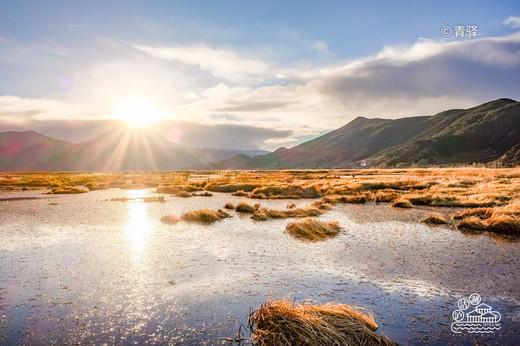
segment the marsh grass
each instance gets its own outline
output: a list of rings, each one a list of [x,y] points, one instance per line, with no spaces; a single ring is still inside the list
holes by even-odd
[[[255,199],[277,199],[314,198],[318,200],[310,206],[319,210],[328,210],[336,203],[364,203],[373,201],[387,203],[403,200],[407,200],[415,206],[484,208],[478,211],[468,210],[466,215],[454,216],[458,220],[463,221],[473,215],[479,219],[486,229],[495,232],[520,233],[517,227],[519,214],[505,208],[520,199],[520,168],[498,169],[474,167],[454,168],[402,169],[356,169],[257,171],[215,171],[141,172],[123,172],[91,173],[87,172],[23,173],[0,173],[0,188],[4,190],[19,190],[52,189],[51,193],[61,194],[78,193],[110,188],[133,189],[155,187],[155,192],[170,194],[191,193],[203,190],[229,193]],[[272,218],[303,217],[304,213],[290,214],[283,210],[260,209],[253,214],[253,218],[260,220]],[[205,181],[190,181],[191,175],[200,176],[200,174],[218,178]]]
[[[386,337],[375,332],[378,327],[373,317],[361,308],[339,303],[313,304],[306,302],[298,304],[287,299],[269,299],[256,310],[250,313],[248,320],[252,334],[251,339],[252,344],[262,346],[297,345],[396,345]]]
[[[176,194],[175,193],[175,197],[186,198],[193,197],[193,194],[192,194],[188,192],[187,192],[184,191],[180,192]]]
[[[412,208],[412,204],[409,200],[402,198],[398,198],[400,199],[397,199],[392,202],[392,206],[398,208]]]
[[[492,232],[500,234],[520,236],[520,201],[514,201],[505,206],[493,208],[476,208],[467,210],[453,215],[454,219],[462,219],[457,225],[458,228]]]
[[[60,187],[52,189],[49,193],[50,194],[76,194],[87,193],[88,191],[83,189],[67,186],[63,186],[65,187]]]
[[[286,230],[288,234],[297,239],[308,241],[323,241],[331,238],[339,234],[341,228],[337,222],[323,222],[313,219],[308,218],[302,221],[297,221],[289,223],[286,227]]]
[[[240,190],[232,193],[233,196],[244,197],[248,197],[249,195],[250,194],[244,191]]]
[[[204,192],[196,193],[192,193],[192,196],[203,197],[211,197],[214,195],[211,193],[206,191]]]
[[[233,210],[235,209],[235,205],[231,203],[229,203],[229,202],[225,204],[224,208],[226,209]]]
[[[296,218],[313,217],[319,216],[323,214],[321,210],[313,206],[297,208],[282,210],[263,208],[261,208],[253,212],[252,219],[260,221],[272,219]]]
[[[247,213],[251,214],[255,212],[255,207],[247,203],[243,202],[242,202],[238,204],[235,209],[238,212],[243,213]]]
[[[433,213],[428,216],[428,217],[421,221],[428,224],[447,224],[447,220],[446,219],[442,214],[438,213]]]
[[[194,222],[204,224],[210,224],[224,218],[230,217],[230,215],[220,209],[216,211],[205,209],[201,209],[203,210],[199,210],[186,213],[181,216],[181,219],[190,222]]]

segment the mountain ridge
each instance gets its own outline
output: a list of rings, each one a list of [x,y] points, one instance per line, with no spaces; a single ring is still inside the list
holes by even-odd
[[[395,119],[389,119],[358,117],[340,128],[292,148],[260,156],[234,163],[232,158],[203,167],[209,169],[260,169],[305,168],[346,168],[398,166],[463,164],[496,162],[509,165],[520,164],[514,160],[518,155],[513,151],[501,161],[497,160],[520,142],[520,103],[510,99],[499,99],[466,109],[452,109],[428,116],[419,116]]]
[[[0,171],[120,171],[145,170],[218,169],[264,169],[392,167],[455,165],[482,163],[509,166],[520,164],[520,103],[510,99],[499,99],[466,109],[452,109],[432,115],[391,119],[358,117],[337,129],[291,148],[282,147],[270,153],[251,157],[240,150],[206,149],[183,147],[172,148],[144,143],[137,138],[130,137],[117,142],[101,139],[78,143],[72,143],[46,136],[32,130],[22,131],[8,131],[0,134]]]

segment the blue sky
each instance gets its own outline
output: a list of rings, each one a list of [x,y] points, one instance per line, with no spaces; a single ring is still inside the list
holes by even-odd
[[[174,130],[183,134],[175,144],[185,145],[275,149],[280,146],[290,146],[343,125],[358,116],[391,118],[431,114],[450,108],[467,108],[499,97],[520,98],[520,4],[516,1],[234,1],[207,2],[199,1],[0,1],[0,130],[34,129],[59,138],[77,141],[91,139],[107,132],[113,119],[114,105],[129,95],[147,97],[168,116],[150,128]],[[445,25],[454,30],[456,25],[477,26],[477,37],[444,37],[440,30]],[[233,142],[233,131],[251,134]]]

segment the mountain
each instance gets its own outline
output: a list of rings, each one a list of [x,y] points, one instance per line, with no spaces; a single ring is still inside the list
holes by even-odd
[[[281,148],[270,154],[248,158],[237,156],[203,167],[217,169],[269,169],[302,168],[348,168],[378,166],[444,165],[467,164],[476,162],[487,163],[494,161],[499,164],[510,165],[520,164],[518,160],[520,155],[520,102],[508,99],[499,99],[468,109],[455,109],[442,112],[432,116],[422,116],[397,119],[371,119],[359,117],[342,127],[336,130],[289,149]]]
[[[265,151],[250,151],[211,149],[200,149],[188,147],[168,148],[144,143],[137,138],[130,137],[117,143],[107,140],[100,139],[81,143],[72,143],[51,138],[33,131],[11,132],[0,133],[0,171],[120,171],[143,170],[174,170],[185,169],[195,165],[200,165],[215,161],[223,160],[238,154],[246,156],[261,153],[265,154]]]
[[[468,109],[457,109],[445,111],[432,116],[423,116],[395,119],[373,119],[359,117],[338,129],[292,148],[281,148],[269,154],[261,151],[248,151],[181,147],[173,148],[145,143],[137,137],[128,136],[116,142],[104,138],[81,143],[72,143],[48,137],[33,131],[0,133],[0,171],[112,171],[204,169],[275,169],[298,168],[349,168],[382,166],[393,167],[470,164],[475,162],[509,166],[520,165],[520,103],[509,99],[499,99]]]

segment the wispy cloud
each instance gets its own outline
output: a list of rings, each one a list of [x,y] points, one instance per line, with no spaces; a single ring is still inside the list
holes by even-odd
[[[232,50],[226,49],[217,49],[204,45],[177,46],[165,47],[155,47],[139,45],[134,45],[134,47],[150,56],[161,59],[178,61],[188,65],[194,65],[218,78],[234,82],[247,82],[260,76],[263,78],[270,72],[269,65],[262,61],[241,56]]]
[[[511,16],[502,22],[506,25],[509,25],[513,27],[514,28],[520,28],[520,17]]]
[[[15,117],[18,122],[24,122],[34,120],[68,119],[72,120],[77,119],[100,118],[105,114],[101,109],[79,104],[73,104],[46,98],[22,98],[10,95],[0,96],[0,116],[4,116]]]

